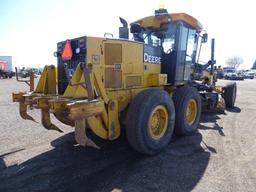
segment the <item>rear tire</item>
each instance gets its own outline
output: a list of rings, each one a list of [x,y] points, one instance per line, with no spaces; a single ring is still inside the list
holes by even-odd
[[[154,155],[158,153],[166,147],[170,141],[173,133],[174,128],[175,112],[174,105],[172,101],[167,92],[157,89],[148,89],[139,93],[134,99],[129,107],[127,112],[126,127],[126,133],[127,139],[130,144],[136,151],[149,155]]]
[[[226,108],[230,108],[234,107],[236,99],[237,89],[236,83],[234,82],[227,84],[224,88],[224,97]]]
[[[175,107],[175,112],[176,116],[175,123],[175,128],[174,130],[176,135],[183,136],[190,135],[198,129],[201,113],[201,99],[200,95],[196,89],[192,87],[184,86],[180,88],[179,88],[174,92],[173,99]]]

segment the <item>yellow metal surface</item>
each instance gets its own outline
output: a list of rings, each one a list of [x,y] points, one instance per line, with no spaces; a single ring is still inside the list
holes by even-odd
[[[123,74],[126,75],[132,74],[133,75],[139,75],[137,76],[143,75],[144,70],[143,57],[143,45],[142,43],[127,41],[122,41],[121,40],[123,49],[122,48],[123,58]]]
[[[197,105],[196,100],[192,98],[193,99],[190,99],[187,105],[186,112],[186,120],[189,125],[192,125],[194,122],[196,118],[198,109],[197,110]]]
[[[158,85],[166,85],[167,83],[167,74],[159,74],[158,77]]]
[[[25,100],[24,103],[30,106],[31,107],[32,107],[37,104],[36,100],[34,99],[37,97],[39,97],[43,94],[39,94],[32,92],[30,92],[23,95],[23,96]]]
[[[48,100],[49,106],[50,109],[52,113],[60,113],[64,111],[67,111],[68,109],[67,104],[70,103],[70,102],[71,101],[66,98],[52,98]]]
[[[144,73],[147,74],[160,74],[161,72],[161,66],[162,65],[158,64],[145,63],[145,68]]]
[[[134,99],[136,95],[147,88],[131,88],[133,89],[116,90],[111,90],[107,91],[107,95],[109,99],[113,100],[117,100],[118,102],[118,111],[120,112],[124,110],[132,100],[133,99]],[[156,88],[163,89],[163,87],[162,87],[158,87]]]
[[[134,76],[136,75],[132,75],[130,76],[126,76],[125,85],[126,88],[128,88],[141,87],[142,85],[142,75],[138,75]]]
[[[122,73],[121,68],[119,71],[119,69],[117,70],[113,68],[107,67],[105,67],[105,88],[122,88]],[[119,63],[118,65],[120,65]]]
[[[50,107],[49,103],[48,101],[52,98],[50,97],[45,96],[41,97],[37,97],[33,99],[36,103],[36,107],[35,105],[36,108],[45,109],[49,109]]]
[[[148,74],[148,79],[147,83],[148,81],[148,86],[155,86],[166,85],[167,83],[167,74],[150,74],[149,76]]]
[[[74,121],[73,121],[70,119],[69,119],[67,115],[69,114],[65,111],[60,112],[62,113],[53,113],[56,118],[62,123],[66,125],[68,125],[72,127],[74,127]]]
[[[55,66],[51,65],[52,66],[48,66],[47,69],[47,77],[46,82],[47,86],[44,88],[46,89],[44,93],[49,94],[54,94],[58,93],[56,91],[57,84],[56,79],[56,70]]]
[[[26,93],[24,92],[13,92],[12,94],[12,98],[13,102],[17,102],[24,101],[24,97],[22,96]]]
[[[220,93],[224,93],[224,91],[223,86],[219,86],[217,85],[214,87],[216,92]]]
[[[107,40],[105,39],[107,38],[91,37],[87,37],[87,42],[88,48],[87,53],[89,57],[87,58],[87,62],[90,63],[92,63],[98,65],[102,65],[103,63],[103,57],[102,59],[103,53],[103,41]],[[99,57],[98,59],[97,57],[98,55]],[[98,60],[99,59],[99,62]]]
[[[50,119],[50,114],[49,109],[41,109],[41,120],[42,124],[46,129],[51,130],[55,130],[60,132],[64,132],[63,131],[53,124],[52,123]]]
[[[108,39],[104,41],[104,58],[103,66],[105,69],[105,73],[103,74],[103,78],[106,90],[116,89],[120,89],[136,87],[142,87],[144,79],[143,75],[144,71],[143,54],[143,45],[142,43],[123,40]],[[136,77],[136,79],[133,78]]]
[[[143,87],[158,86],[156,85],[158,81],[158,77],[154,77],[155,76],[159,76],[157,75],[161,73],[161,65],[159,64],[155,64],[145,63],[145,67],[144,72],[144,78]],[[155,78],[155,80],[153,79]]]
[[[122,63],[122,44],[118,43],[109,43],[107,40],[106,43],[104,45],[104,53],[105,59],[104,57],[105,61],[105,65],[109,65],[120,64]]]
[[[217,105],[215,109],[217,112],[222,113],[225,111],[226,107],[224,98],[220,97],[219,98]]]
[[[81,69],[80,64],[79,64],[76,69],[71,79],[69,84],[66,89],[63,95],[65,97],[77,98],[82,97],[87,97],[88,95],[86,88],[82,86],[85,86],[85,79],[83,73],[83,71]]]
[[[111,100],[115,100],[118,101],[118,108],[119,112],[125,109],[130,101],[131,101],[132,94],[130,90],[119,90],[121,91],[117,90],[119,91],[109,91],[107,92],[108,96]]]
[[[168,114],[167,110],[164,106],[160,105],[159,105],[154,108],[154,109],[151,113],[148,122],[148,130],[151,137],[152,138],[156,140],[160,139],[165,133],[167,129],[168,125]]]
[[[120,123],[119,123],[118,102],[115,100],[111,100],[108,105],[108,118],[109,116],[108,123],[108,136],[109,140],[113,140],[119,137],[120,135]]]
[[[81,101],[76,101],[72,103],[67,104],[67,106],[69,109],[70,113],[69,115],[70,119],[74,120],[81,119],[87,119],[88,117],[98,115],[102,113],[104,109],[104,102],[102,101],[94,100],[89,102],[88,100],[79,100]]]
[[[27,112],[28,104],[25,103],[25,96],[24,98],[25,93],[23,92],[16,92],[12,93],[12,96],[13,102],[19,102],[19,113],[22,118],[26,120],[31,120],[35,122],[36,122],[34,118],[30,116]]]
[[[85,147],[86,146],[90,146],[95,148],[100,149],[100,147],[94,143],[91,139],[86,136],[86,120],[84,119],[80,119],[75,121],[75,138],[78,144],[80,144],[80,145]]]
[[[104,87],[104,85],[101,79],[99,74],[95,72],[93,73],[94,79],[94,84],[98,94],[100,95],[101,99],[103,99],[106,105],[109,101],[109,99],[106,92],[106,91]]]
[[[20,115],[23,119],[27,120],[31,120],[35,122],[36,122],[34,118],[32,117],[27,113],[27,109],[28,105],[24,104],[24,102],[19,102],[19,109]]]
[[[203,28],[201,23],[198,20],[191,16],[185,13],[172,13],[174,14],[170,14],[159,16],[151,16],[143,18],[134,22],[135,23],[139,23],[142,27],[146,28],[147,27],[160,28],[161,24],[168,23],[172,21],[183,21],[189,25],[194,28],[198,31],[202,31]]]
[[[39,93],[43,93],[44,92],[44,88],[46,84],[47,72],[47,66],[45,66],[41,74],[40,78],[36,87],[35,92]]]
[[[203,73],[203,81],[209,85],[212,85],[214,81],[214,79],[212,75],[211,75],[209,71],[204,70]]]
[[[56,77],[56,69],[54,65],[49,65],[51,66],[45,66],[45,67],[42,73],[36,88],[35,91],[35,93],[52,94],[56,94],[56,88],[57,84]]]
[[[104,45],[104,50],[105,76],[105,87],[108,88],[121,88],[122,86],[122,44],[118,43],[110,43],[107,41]]]
[[[91,130],[98,136],[103,139],[107,139],[109,138],[108,136],[108,132],[105,126],[104,127],[104,123],[99,119],[101,118],[96,118],[95,116],[91,116],[87,118],[87,122]]]

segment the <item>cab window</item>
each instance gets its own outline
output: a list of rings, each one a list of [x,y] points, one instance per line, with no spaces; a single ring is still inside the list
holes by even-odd
[[[187,46],[186,57],[186,63],[194,63],[195,59],[196,52],[197,46],[196,30],[192,29],[189,29],[188,32]]]
[[[167,25],[162,27],[168,27],[168,29],[165,33],[162,44],[163,48],[163,52],[166,54],[168,54],[173,51],[174,51],[175,47],[176,30],[176,25],[174,24],[167,24],[169,25],[165,24]]]
[[[152,32],[144,33],[143,35],[144,43],[148,45],[150,45],[154,47],[160,47],[161,45],[161,39],[160,39],[158,34],[156,32],[150,31]]]

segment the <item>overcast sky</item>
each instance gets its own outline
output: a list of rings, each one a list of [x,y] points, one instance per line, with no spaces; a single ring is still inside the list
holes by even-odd
[[[241,56],[244,60],[244,64],[240,68],[250,68],[256,58],[256,36],[255,13],[255,5],[254,1],[248,0],[235,0],[229,1],[217,0],[213,1],[197,0],[112,0],[46,0],[0,0],[0,55],[8,55],[15,56],[15,61],[14,65],[19,67],[24,66],[29,66],[42,67],[48,64],[56,64],[56,58],[52,57],[56,47],[56,42],[85,35],[102,37],[105,32],[113,33],[116,37],[120,25],[118,17],[121,16],[131,22],[143,17],[152,15],[155,9],[158,9],[160,4],[163,3],[170,13],[183,12],[190,14],[199,20],[207,31],[210,38],[214,37],[216,40],[216,55],[217,65],[225,65],[225,61],[230,57],[235,56]],[[209,56],[209,49],[210,45],[204,47],[203,60],[207,61]]]

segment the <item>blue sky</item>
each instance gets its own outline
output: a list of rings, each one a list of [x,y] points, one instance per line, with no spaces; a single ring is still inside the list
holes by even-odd
[[[124,1],[111,0],[105,1],[95,0],[91,1],[81,0],[0,0],[0,11],[1,15],[0,20],[0,55],[12,55],[15,59],[14,65],[19,67],[24,66],[29,66],[42,67],[48,64],[56,64],[56,60],[53,56],[58,41],[85,35],[92,36],[103,36],[105,32],[110,32],[117,36],[118,28],[120,25],[118,17],[121,16],[131,22],[139,18],[153,14],[154,10],[158,8],[160,3],[164,3],[169,12],[186,12],[197,18],[208,32],[210,37],[216,37],[216,54],[217,64],[224,65],[226,60],[230,57],[236,55],[243,57],[245,63],[240,66],[243,68],[250,68],[256,57],[256,32],[254,12],[254,2],[247,0],[220,1],[190,0],[129,0]],[[207,61],[210,51],[209,46],[204,46],[203,55],[203,60]]]

